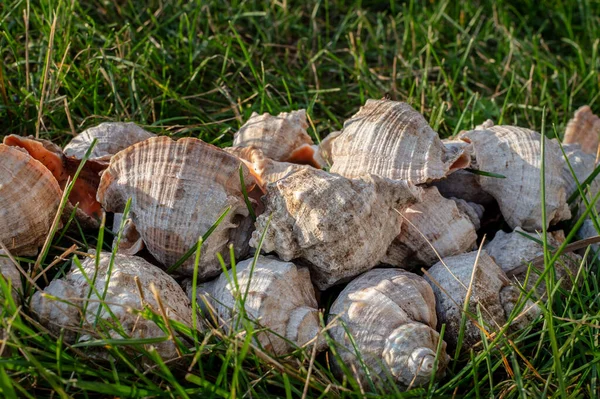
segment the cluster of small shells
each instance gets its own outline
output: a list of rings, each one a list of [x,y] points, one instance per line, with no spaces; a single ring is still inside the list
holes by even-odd
[[[386,100],[369,100],[342,128],[316,145],[309,134],[305,110],[276,115],[254,114],[235,134],[232,147],[222,149],[194,138],[175,139],[150,133],[132,123],[104,123],[80,133],[63,149],[47,141],[8,135],[0,146],[0,242],[5,252],[0,253],[1,273],[12,285],[17,300],[22,296],[20,273],[24,272],[13,256],[35,256],[53,228],[60,227],[73,211],[83,228],[97,228],[102,217],[113,214],[114,254],[92,252],[33,295],[30,307],[41,323],[54,333],[68,327],[65,339],[72,342],[92,339],[117,319],[119,327],[108,335],[147,338],[169,335],[172,339],[155,345],[160,355],[170,360],[180,355],[169,320],[203,331],[212,324],[232,332],[247,319],[256,324],[255,344],[276,356],[288,355],[300,347],[313,346],[318,351],[330,349],[336,353],[331,365],[334,373],[352,372],[358,380],[380,383],[389,378],[405,390],[442,376],[456,345],[477,350],[483,334],[492,335],[509,324],[508,332],[527,326],[539,315],[538,301],[544,301],[545,290],[537,269],[526,265],[544,252],[535,240],[541,230],[551,228],[547,244],[556,247],[565,240],[564,233],[553,226],[581,213],[566,202],[594,170],[600,134],[600,121],[587,106],[580,108],[568,125],[564,140],[566,160],[557,141],[546,140],[543,154],[541,133],[515,126],[497,126],[490,120],[449,140],[441,140],[422,115],[405,103]],[[557,262],[556,276],[567,290],[582,261],[572,252]],[[319,292],[347,283],[324,317],[318,300]],[[57,215],[65,191],[94,140],[95,145],[72,188],[63,215]],[[488,243],[482,230],[487,221],[501,218],[505,224]],[[161,327],[141,315],[147,306],[168,321]],[[542,161],[545,169],[545,227],[540,206]],[[199,264],[191,257],[179,262],[212,229],[202,241]],[[203,318],[193,324],[192,301],[201,305]],[[582,236],[596,235],[591,220],[585,221]],[[590,182],[587,195],[598,193],[600,183]],[[529,289],[534,295],[524,303],[518,298]],[[222,263],[232,267],[230,253],[238,264],[224,273]],[[442,340],[438,332],[443,324],[447,326]],[[165,272],[177,264],[172,276]]]

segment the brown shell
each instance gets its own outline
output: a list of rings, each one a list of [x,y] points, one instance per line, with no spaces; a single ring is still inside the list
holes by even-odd
[[[303,169],[267,186],[267,194],[264,198],[266,210],[256,221],[256,230],[249,245],[257,248],[264,233],[262,248],[265,252],[275,252],[285,261],[300,258],[311,263],[311,275],[318,288],[322,290],[351,278],[376,266],[383,257],[390,244],[400,231],[399,215],[393,209],[401,210],[420,199],[420,189],[404,181],[394,181],[367,174],[360,179],[349,179],[317,169]]]
[[[446,147],[421,114],[405,103],[386,100],[368,100],[364,106],[350,119],[345,122],[342,132],[334,141],[332,147],[332,173],[337,173],[350,178],[356,178],[363,174],[372,174],[395,180],[401,179],[416,184],[424,183],[443,178],[457,168],[467,167],[469,158],[464,156],[464,147],[451,145]]]
[[[426,278],[431,285],[437,301],[437,307],[438,325],[446,323],[446,333],[444,337],[452,349],[456,348],[457,341],[459,334],[464,306],[475,264],[476,266],[468,308],[468,311],[474,319],[467,316],[464,333],[464,339],[462,349],[466,351],[481,340],[481,331],[473,321],[478,319],[477,307],[479,307],[483,318],[485,331],[491,333],[500,330],[507,322],[507,317],[513,309],[519,293],[518,289],[510,285],[510,281],[503,271],[483,249],[478,257],[478,251],[446,258],[432,266],[426,273]],[[513,327],[520,328],[537,316],[539,309],[528,300],[523,310],[512,323]]]
[[[32,157],[26,151],[0,143],[0,241],[15,255],[36,255],[39,247],[43,245],[59,208],[62,192],[56,180],[44,165]]]
[[[134,123],[110,122],[106,122],[90,128],[80,133],[67,144],[64,149],[65,155],[73,157],[77,159],[82,159],[94,140],[97,140],[89,159],[108,162],[113,155],[122,150],[134,144],[156,136],[155,134],[146,131]]]
[[[239,159],[216,147],[194,138],[185,138],[175,141],[165,136],[152,138],[127,148],[113,157],[107,170],[103,173],[97,197],[107,211],[123,212],[128,198],[132,198],[130,215],[149,252],[164,266],[169,267],[176,263],[218,219],[226,209],[231,208],[223,221],[203,244],[198,276],[202,279],[217,275],[222,271],[216,254],[220,253],[228,260],[228,245],[233,243],[236,257],[240,257],[247,251],[252,225],[252,221],[242,193],[239,170],[241,164],[247,191],[250,195],[258,189],[257,182],[248,169]],[[178,272],[190,276],[193,272],[194,257],[190,257]]]
[[[72,157],[65,156],[60,148],[49,141],[30,137],[22,137],[14,135],[4,137],[4,144],[24,149],[34,158],[39,161],[49,170],[63,191],[75,175],[81,161]],[[76,215],[80,222],[86,227],[98,227],[102,214],[102,209],[96,198],[96,193],[100,179],[99,175],[106,167],[105,163],[88,160],[82,169],[69,196],[70,205],[78,204],[78,211]],[[72,208],[66,208],[65,217],[71,213]]]
[[[284,161],[292,163],[307,164],[320,168],[321,166],[314,160],[315,150],[312,139],[307,132],[308,125],[305,110],[299,110],[288,113],[284,112],[276,116],[265,113],[261,115],[253,113],[249,119],[234,136],[233,147],[254,147],[260,149],[266,157],[278,161]]]
[[[259,256],[253,267],[254,259],[245,260],[236,265],[236,280],[229,274],[222,273],[216,280],[201,285],[197,291],[199,295],[206,295],[227,329],[231,330],[240,316],[241,297],[247,292],[244,302],[246,316],[259,324],[256,329],[266,328],[270,331],[258,332],[256,338],[261,347],[270,353],[277,355],[288,354],[317,337],[320,329],[318,306],[308,268],[297,267],[294,263],[281,261],[274,257]],[[319,339],[318,350],[324,350],[326,346],[325,340]],[[188,296],[192,295],[188,290]]]
[[[118,243],[118,248],[117,252],[126,255],[134,255],[140,252],[144,247],[144,242],[134,223],[129,216],[124,223],[121,239]],[[112,245],[113,249],[117,245],[118,235],[123,218],[123,214],[115,212],[113,222],[113,233],[115,234]]]
[[[64,326],[72,332],[66,335],[67,341],[74,342],[75,335],[72,331],[82,324],[83,334],[78,341],[86,341],[97,337],[96,317],[111,324],[118,321],[126,334],[133,338],[144,338],[161,337],[168,335],[157,325],[132,311],[143,309],[142,298],[145,304],[151,307],[156,314],[161,315],[161,310],[151,289],[152,284],[157,290],[163,307],[168,318],[192,327],[192,312],[190,303],[184,291],[173,278],[157,267],[138,257],[116,254],[111,270],[111,253],[105,252],[100,255],[100,261],[96,270],[95,258],[87,257],[81,263],[81,269],[74,264],[64,279],[54,279],[43,291],[36,292],[32,297],[31,307],[43,324],[57,334]],[[177,353],[172,340],[155,344],[158,352],[165,360],[177,357]],[[122,339],[118,331],[110,330],[110,337],[114,339]],[[111,313],[101,304],[102,295]],[[86,310],[83,324],[81,318],[84,307]],[[89,281],[94,281],[94,289],[90,286]],[[139,280],[140,291],[135,279]]]
[[[541,153],[541,135],[535,131],[514,126],[493,126],[485,130],[476,130],[465,133],[463,138],[473,143],[477,165],[480,170],[506,176],[502,178],[479,175],[478,180],[482,188],[496,199],[506,223],[513,228],[519,226],[528,231],[542,230],[540,173],[542,160]],[[570,218],[571,214],[567,202],[567,186],[563,176],[563,162],[561,150],[555,142],[546,139],[545,154],[545,175],[546,190],[545,194],[547,223],[551,225]]]
[[[423,190],[422,201],[406,208],[402,213],[404,219],[400,234],[395,238],[387,252],[383,262],[394,266],[405,268],[417,266],[429,267],[439,261],[439,257],[453,256],[473,250],[477,238],[476,229],[469,216],[460,210],[455,201],[442,197],[434,186]]]
[[[574,116],[568,123],[564,136],[563,143],[566,144],[579,144],[584,152],[595,155],[597,154],[600,140],[600,117],[597,116],[592,112],[590,107],[586,105],[579,108],[574,115]]]
[[[442,343],[437,369],[433,369],[440,335],[435,330],[437,322],[434,293],[425,280],[418,275],[396,269],[374,269],[363,274],[347,285],[333,304],[329,315],[330,335],[336,344],[336,350],[344,364],[361,382],[363,386],[368,386],[367,371],[372,379],[378,386],[390,376],[400,389],[428,384],[432,377],[442,377],[449,360],[446,350],[446,344]],[[336,357],[332,356],[332,368],[341,379],[343,375]]]

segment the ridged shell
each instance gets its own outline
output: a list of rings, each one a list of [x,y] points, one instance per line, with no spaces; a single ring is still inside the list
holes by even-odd
[[[249,119],[234,136],[233,147],[254,147],[260,149],[266,157],[278,161],[284,161],[293,163],[310,164],[316,167],[321,167],[314,159],[315,150],[313,141],[307,132],[308,124],[305,110],[299,110],[288,113],[284,112],[276,116],[265,113],[261,115],[253,113]]]
[[[105,163],[88,160],[82,169],[69,196],[69,206],[65,208],[65,217],[71,214],[72,206],[79,203],[76,215],[81,224],[85,227],[97,228],[102,215],[101,205],[96,201],[96,193],[100,179],[99,174],[107,167]],[[81,161],[64,155],[61,148],[49,141],[31,137],[22,137],[14,135],[4,137],[3,143],[7,145],[21,148],[28,152],[31,156],[42,163],[53,175],[62,190],[66,187],[67,183],[71,181],[80,165]]]
[[[134,255],[141,251],[144,247],[144,243],[142,238],[131,218],[129,216],[125,221],[121,239],[118,246],[118,253],[129,255]],[[123,214],[115,212],[113,222],[113,231],[115,235],[113,241],[113,249],[117,243],[118,235],[122,221]]]
[[[364,106],[350,119],[345,122],[342,132],[332,144],[332,156],[333,164],[330,171],[351,178],[355,178],[367,173],[393,179],[407,180],[414,184],[424,183],[444,177],[455,169],[466,167],[463,149],[457,146],[445,146],[421,114],[405,103],[385,100],[368,100]]]
[[[320,143],[318,147],[318,152],[320,156],[323,160],[322,165],[325,166],[331,167],[332,163],[333,163],[332,158],[332,151],[333,143],[337,137],[339,137],[342,131],[334,131],[327,135]]]
[[[112,156],[118,152],[134,144],[156,136],[155,134],[146,131],[134,123],[110,122],[106,122],[90,128],[80,133],[67,144],[64,149],[64,154],[78,159],[82,159],[90,146],[93,140],[97,140],[89,159],[100,161],[109,161]]]
[[[515,305],[519,292],[515,287],[511,286],[509,280],[503,271],[483,249],[477,259],[477,251],[447,258],[431,267],[426,274],[426,278],[431,285],[437,301],[437,313],[439,325],[446,323],[446,332],[444,337],[450,347],[455,349],[460,329],[464,305],[474,266],[477,265],[473,280],[472,289],[467,311],[477,320],[477,307],[480,307],[486,330],[489,334],[498,330],[504,326]],[[464,332],[463,350],[467,350],[479,342],[481,338],[481,330],[473,323],[472,319],[467,317]],[[539,312],[537,306],[528,301],[523,310],[513,322],[511,326],[515,328],[520,328],[528,324]]]
[[[479,170],[504,175],[505,178],[477,176],[481,187],[495,198],[506,222],[512,228],[519,226],[528,231],[542,230],[540,174],[541,164],[541,135],[535,131],[513,126],[493,126],[485,130],[468,131],[463,138],[473,143],[475,156]],[[563,162],[561,150],[555,142],[546,139],[545,154],[545,164],[546,188],[545,193],[547,221],[550,225],[570,218],[571,214],[567,202],[566,183],[563,178]]]
[[[584,152],[595,155],[597,154],[600,141],[600,118],[591,111],[590,107],[586,105],[579,108],[574,115],[574,117],[568,122],[564,136],[563,143],[566,144],[579,144]]]
[[[463,200],[458,198],[450,197],[449,199],[453,200],[460,211],[467,215],[471,221],[475,228],[475,230],[479,230],[481,226],[481,220],[484,216],[485,208],[480,204]]]
[[[399,387],[404,389],[429,383],[433,373],[438,377],[443,376],[449,360],[446,350],[446,343],[442,344],[437,370],[433,369],[440,335],[435,331],[436,323],[435,298],[432,290],[423,278],[415,274],[396,269],[375,269],[361,275],[345,287],[331,307],[328,321],[332,326],[329,331],[345,367],[361,381],[363,386],[369,387],[366,372],[361,362],[369,369],[370,376],[378,385],[386,380],[388,375],[392,375],[393,380]],[[333,369],[341,378],[342,374],[340,365],[335,357],[330,357],[333,361]],[[354,339],[355,347],[348,334]]]
[[[543,245],[532,240],[521,234],[521,232],[531,236],[531,233],[526,233],[518,226],[513,232],[509,233],[498,231],[494,239],[487,244],[485,248],[486,252],[493,258],[496,264],[500,266],[505,273],[515,279],[523,286],[527,281],[526,290],[532,289],[544,267],[533,268],[527,280],[527,264],[539,256],[543,255]],[[561,286],[565,289],[570,289],[572,286],[572,279],[577,273],[578,267],[581,260],[580,257],[574,254],[565,254],[554,264],[554,268],[557,280],[562,279]],[[547,235],[548,245],[553,248],[558,248],[564,239],[560,234],[554,234],[550,233]],[[543,297],[546,293],[545,283],[541,282],[537,289],[538,296]],[[536,234],[534,237],[540,239]]]
[[[255,230],[250,245],[257,248],[264,232],[262,249],[266,252],[275,252],[285,261],[300,258],[310,262],[313,281],[322,290],[351,278],[376,266],[383,257],[390,244],[400,231],[400,217],[393,209],[401,211],[407,206],[419,200],[421,190],[404,181],[395,181],[367,175],[360,179],[349,179],[317,169],[305,169],[289,175],[285,178],[267,186],[267,194],[264,198],[265,212],[257,218]]]
[[[71,269],[63,279],[55,279],[42,291],[36,292],[33,296],[31,306],[41,323],[57,334],[63,326],[72,331],[80,327],[82,312],[89,294],[85,316],[82,327],[83,334],[78,341],[86,341],[96,337],[95,331],[102,331],[95,325],[96,317],[99,313],[98,326],[102,325],[100,319],[114,325],[116,321],[99,301],[104,294],[104,301],[127,335],[133,338],[144,338],[161,337],[168,335],[154,323],[131,311],[143,309],[142,300],[161,316],[161,311],[150,288],[152,283],[156,288],[168,318],[192,326],[192,312],[190,303],[185,293],[175,280],[160,269],[140,258],[116,254],[106,292],[105,287],[108,277],[111,253],[102,253],[97,270],[94,258],[86,258],[81,263],[81,270],[74,263]],[[177,352],[171,340],[155,344],[159,355],[165,360],[177,357]],[[112,330],[108,333],[115,339],[124,338],[116,331]],[[73,332],[66,335],[68,341],[73,342],[76,338]],[[142,292],[140,293],[134,278],[139,279]],[[88,284],[95,277],[94,289]]]
[[[383,262],[394,266],[405,268],[410,268],[417,265],[428,267],[439,261],[439,256],[443,257],[461,254],[473,250],[477,238],[476,229],[468,215],[462,212],[454,201],[441,196],[435,186],[423,190],[422,201],[406,208],[402,213],[404,217],[401,233],[395,238],[387,252]]]
[[[259,332],[256,337],[262,347],[270,353],[277,355],[288,354],[316,337],[319,331],[318,305],[308,269],[296,266],[294,263],[281,261],[273,257],[259,256],[253,269],[254,258],[236,264],[236,271],[238,291],[231,275],[221,274],[217,279],[198,288],[198,299],[202,294],[206,295],[220,318],[225,321],[226,328],[230,329],[240,314],[240,299],[248,291],[245,300],[245,312],[250,319],[256,321],[260,326],[273,332]],[[319,350],[324,350],[327,344],[321,337],[319,341]]]
[[[242,194],[238,167],[242,166],[247,190],[250,194],[257,184],[247,168],[239,159],[214,146],[193,138],[186,138],[175,141],[165,136],[152,138],[127,148],[113,157],[107,170],[103,173],[97,197],[107,211],[122,212],[128,198],[132,198],[130,215],[148,250],[166,268],[176,263],[218,219],[227,208],[231,207],[228,214],[202,246],[202,255],[199,266],[199,277],[203,279],[218,275],[222,270],[216,255],[219,251],[228,260],[227,247],[232,242],[237,257],[241,256],[248,250],[247,243],[251,232],[252,222]],[[190,276],[193,272],[194,257],[190,257],[178,272]]]
[[[446,198],[458,198],[466,201],[480,204],[486,206],[495,202],[495,199],[491,195],[484,191],[479,183],[477,174],[464,170],[457,170],[449,175],[444,179],[438,180],[433,182],[432,185],[439,189],[440,194]]]
[[[19,271],[12,261],[8,258],[3,250],[0,250],[0,273],[4,278],[8,282],[10,282],[12,290],[11,295],[17,306],[20,304],[19,293],[22,292],[21,279],[21,275]],[[0,288],[0,302],[4,304],[3,292]],[[2,306],[0,303],[0,307]]]
[[[0,144],[0,241],[15,255],[36,255],[39,247],[43,245],[49,232],[55,216],[59,208],[62,192],[57,182],[49,171],[39,162],[33,158],[25,151],[21,149]]]

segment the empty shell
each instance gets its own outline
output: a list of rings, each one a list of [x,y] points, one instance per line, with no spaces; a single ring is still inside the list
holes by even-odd
[[[113,155],[122,150],[134,144],[155,136],[154,134],[146,131],[134,123],[110,122],[106,122],[90,128],[80,133],[67,144],[64,149],[65,155],[79,159],[83,158],[95,138],[97,141],[90,155],[89,159],[108,162]]]
[[[307,132],[308,125],[305,110],[299,110],[288,113],[284,112],[276,116],[265,113],[261,115],[253,113],[251,117],[234,136],[233,147],[254,147],[260,149],[266,157],[278,161],[284,161],[292,163],[307,164],[320,168],[322,166],[314,160],[315,150],[312,139]]]
[[[382,262],[395,266],[406,268],[417,266],[429,267],[439,261],[439,257],[453,256],[473,250],[477,238],[476,229],[469,216],[460,210],[455,201],[442,197],[434,186],[423,190],[422,201],[408,207],[402,212],[403,222],[400,234],[395,238]]]
[[[472,347],[480,341],[482,332],[474,322],[478,317],[478,307],[485,323],[482,327],[489,334],[501,329],[507,323],[507,317],[511,314],[519,296],[519,290],[510,285],[510,281],[503,271],[483,249],[479,256],[477,251],[447,258],[431,267],[426,274],[426,278],[430,283],[437,301],[437,314],[439,324],[446,323],[446,332],[444,338],[452,349],[456,347],[461,325],[463,310],[471,280],[472,279],[468,308],[471,317],[467,317],[464,332],[464,337],[462,349],[467,350]],[[539,314],[539,309],[529,301],[525,305],[523,311],[513,320],[512,327],[519,328],[526,325]]]
[[[449,360],[446,350],[446,344],[442,342],[436,370],[434,366],[440,336],[435,330],[437,321],[435,307],[435,298],[432,290],[423,278],[415,274],[396,269],[375,269],[361,275],[346,286],[332,305],[328,321],[331,326],[329,330],[331,338],[337,343],[336,348],[343,365],[339,364],[337,357],[331,357],[334,372],[342,376],[341,368],[345,367],[365,385],[368,372],[371,379],[379,385],[390,376],[399,387],[404,389],[429,383],[433,376],[442,377]]]
[[[486,206],[494,203],[495,199],[483,189],[479,183],[477,175],[469,171],[463,170],[458,170],[443,179],[432,182],[432,186],[437,187],[441,195],[447,198],[458,198],[466,201],[480,204]]]
[[[66,339],[72,343],[75,339],[74,331],[81,326],[83,332],[78,341],[84,341],[96,338],[96,331],[104,331],[108,326],[110,338],[121,339],[122,335],[109,326],[120,325],[124,333],[131,338],[145,338],[162,337],[168,335],[154,322],[143,317],[132,310],[143,310],[145,305],[150,306],[157,315],[163,315],[151,287],[154,286],[158,295],[167,318],[192,326],[192,310],[186,294],[173,278],[157,267],[140,258],[117,254],[111,267],[111,253],[101,253],[97,270],[94,257],[89,257],[82,261],[80,269],[74,264],[64,279],[55,279],[42,291],[36,292],[33,296],[31,305],[39,320],[53,332],[59,333],[62,327],[67,327]],[[176,347],[171,339],[156,345],[157,352],[166,360],[177,357]],[[94,281],[93,289],[88,283]],[[81,319],[84,309],[86,315]]]
[[[590,107],[586,105],[579,108],[572,119],[568,123],[564,136],[563,143],[566,144],[579,144],[584,152],[591,154],[596,155],[598,151],[600,139],[600,118],[591,111]]]
[[[21,149],[0,144],[0,241],[15,255],[36,255],[39,247],[43,245],[47,237],[60,204],[62,192],[56,180],[44,165],[32,157],[25,151]]]
[[[332,172],[351,178],[355,178],[367,173],[389,178],[406,180],[414,184],[424,183],[443,178],[454,170],[468,166],[469,157],[464,157],[465,146],[445,146],[421,114],[405,103],[385,100],[369,100],[354,116],[345,122],[341,133],[332,144]]]
[[[129,217],[123,222],[123,214],[115,212],[113,222],[113,232],[115,235],[113,241],[113,249],[117,244],[119,231],[122,223],[124,222],[123,229],[121,235],[121,239],[118,243],[118,252],[127,255],[134,255],[141,251],[144,247],[144,243],[142,238],[131,218]]]
[[[147,249],[160,263],[167,267],[174,265],[213,225],[225,211],[229,210],[225,217],[204,243],[198,271],[200,279],[218,275],[222,270],[216,254],[221,252],[227,260],[228,244],[233,244],[236,257],[242,256],[247,250],[252,227],[252,221],[242,193],[239,170],[242,166],[247,193],[252,196],[257,183],[247,167],[237,158],[216,147],[193,138],[186,138],[175,141],[167,137],[155,137],[134,145],[120,152],[112,158],[109,166],[103,174],[97,197],[107,211],[122,212],[129,197],[131,200],[131,218]],[[191,256],[178,272],[189,276],[193,273],[194,260]]]
[[[501,175],[505,178],[478,175],[478,180],[482,188],[496,199],[506,223],[513,228],[519,226],[528,231],[542,230],[541,203],[542,194],[540,180],[542,159],[541,152],[541,135],[535,131],[513,126],[493,126],[485,130],[474,130],[463,135],[463,139],[473,142],[478,169]],[[548,225],[571,218],[571,214],[567,202],[566,183],[563,178],[563,161],[560,149],[555,142],[546,139],[545,152],[545,196],[547,220]]]
[[[264,198],[265,212],[258,217],[250,245],[257,249],[264,233],[262,248],[265,252],[274,252],[285,261],[301,258],[309,262],[313,281],[322,290],[351,278],[376,266],[383,257],[390,244],[400,231],[399,215],[393,210],[402,211],[405,207],[419,200],[421,190],[404,181],[396,181],[368,175],[360,179],[349,179],[317,169],[304,169],[296,172],[267,186],[267,194]]]
[[[277,355],[289,354],[298,346],[302,346],[317,337],[319,330],[318,306],[308,269],[297,266],[290,262],[284,262],[272,257],[259,256],[253,268],[254,259],[249,259],[236,265],[236,280],[229,274],[222,273],[217,279],[198,288],[198,295],[206,295],[217,314],[225,323],[226,328],[230,330],[240,313],[241,299],[244,298],[244,307],[247,317],[259,324],[260,328],[266,328],[270,332],[258,332],[256,337],[261,346],[270,353]],[[325,343],[322,339],[318,341],[320,350],[325,350]]]

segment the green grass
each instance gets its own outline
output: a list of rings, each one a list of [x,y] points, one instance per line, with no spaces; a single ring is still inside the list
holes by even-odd
[[[389,97],[411,103],[444,138],[489,119],[545,131],[549,138],[562,131],[576,108],[587,103],[600,113],[600,4],[597,0],[493,2],[430,2],[321,1],[265,3],[248,1],[106,1],[102,2],[6,0],[0,4],[0,134],[37,135],[63,146],[74,133],[107,120],[135,121],[151,131],[176,137],[193,136],[223,147],[231,143],[233,134],[252,112],[278,112],[306,107],[313,123],[315,140],[337,129],[369,98]],[[363,397],[350,375],[343,381],[334,380],[324,354],[311,363],[311,347],[284,359],[274,359],[252,345],[251,336],[256,327],[246,320],[239,328],[250,331],[246,338],[214,329],[199,337],[182,326],[173,327],[192,338],[192,350],[182,347],[184,364],[163,364],[156,354],[139,347],[139,354],[150,358],[157,366],[144,371],[139,356],[132,356],[118,343],[101,339],[93,344],[106,346],[116,360],[108,363],[90,359],[91,346],[73,346],[50,334],[28,315],[27,306],[17,309],[8,296],[3,305],[4,344],[0,361],[0,388],[4,397],[290,397]],[[457,395],[473,397],[594,397],[600,393],[600,285],[597,265],[584,263],[575,278],[582,283],[569,291],[556,288],[550,266],[560,258],[549,250],[545,258],[547,290],[551,298],[537,322],[515,335],[500,334],[491,341],[484,339],[484,351],[468,353],[452,361],[446,378],[403,396],[436,397]],[[73,243],[81,252],[99,245],[110,251],[111,234],[75,234],[58,229],[45,257],[20,260],[23,267],[45,268]],[[60,277],[70,265],[70,255],[51,270]],[[163,318],[146,308],[143,314],[161,323]]]

